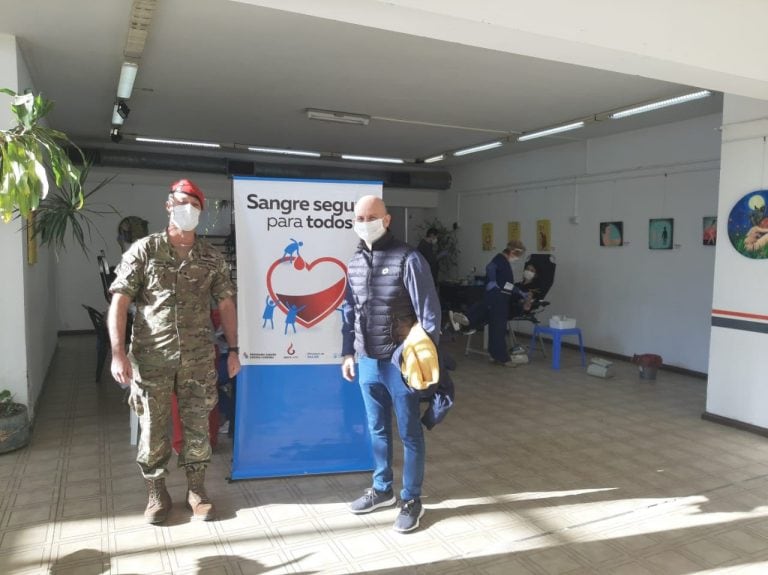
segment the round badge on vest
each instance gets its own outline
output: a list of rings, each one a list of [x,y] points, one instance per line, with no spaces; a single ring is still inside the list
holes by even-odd
[[[389,273],[389,269],[387,268],[383,268],[382,271],[382,275],[387,275]]]

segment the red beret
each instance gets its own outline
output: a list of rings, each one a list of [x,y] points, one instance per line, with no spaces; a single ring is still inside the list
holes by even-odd
[[[172,183],[170,189],[172,193],[183,193],[194,197],[198,199],[200,203],[201,209],[204,209],[205,199],[204,193],[202,191],[198,186],[188,179],[182,179]]]

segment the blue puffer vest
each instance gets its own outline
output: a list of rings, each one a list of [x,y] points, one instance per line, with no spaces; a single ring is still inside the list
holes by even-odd
[[[348,266],[348,277],[354,300],[355,312],[355,351],[360,355],[377,359],[388,359],[407,336],[411,328],[417,321],[409,294],[404,284],[405,260],[414,251],[412,247],[397,239],[388,231],[385,235],[374,243],[370,252],[362,241],[357,251],[351,259]]]

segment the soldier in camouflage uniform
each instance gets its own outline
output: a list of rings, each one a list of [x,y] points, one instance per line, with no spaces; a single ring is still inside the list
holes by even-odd
[[[211,334],[210,309],[211,301],[217,302],[226,339],[229,345],[228,372],[231,378],[240,370],[237,343],[235,288],[230,279],[228,267],[221,254],[204,240],[197,238],[194,231],[205,202],[203,191],[186,179],[172,184],[166,205],[170,218],[166,232],[152,234],[133,243],[116,269],[116,278],[110,287],[112,298],[108,319],[112,350],[111,373],[120,385],[131,388],[130,403],[140,420],[141,433],[137,457],[148,491],[148,504],[144,514],[149,523],[162,523],[167,517],[172,502],[164,484],[172,451],[167,429],[171,410],[171,393],[176,392],[183,429],[183,442],[177,463],[185,469],[188,481],[187,504],[196,519],[209,520],[214,517],[213,506],[204,489],[205,468],[211,457],[208,418],[217,401],[217,378]],[[128,309],[131,303],[136,305],[130,349],[126,355],[125,336]]]

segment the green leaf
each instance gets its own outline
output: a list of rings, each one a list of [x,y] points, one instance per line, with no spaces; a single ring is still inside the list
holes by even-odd
[[[28,94],[20,95],[7,88],[0,88],[0,92],[12,96],[11,109],[16,117],[17,125],[7,130],[0,130],[0,218],[7,223],[17,215],[26,217],[32,210],[36,211],[35,230],[43,245],[49,245],[55,250],[64,249],[68,236],[87,254],[92,229],[88,214],[117,213],[112,206],[108,210],[96,211],[84,208],[85,200],[104,185],[106,180],[86,194],[84,190],[89,166],[81,149],[74,145],[63,132],[49,128],[39,122],[53,109],[53,103],[40,94],[34,95]],[[73,147],[83,162],[82,170],[71,161],[69,151]]]

